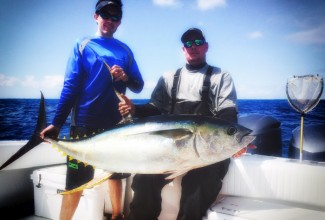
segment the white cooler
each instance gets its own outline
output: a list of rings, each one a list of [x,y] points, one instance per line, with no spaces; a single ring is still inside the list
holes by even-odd
[[[31,178],[33,180],[34,190],[35,215],[51,219],[59,219],[59,216],[61,207],[62,197],[59,193],[65,190],[66,174],[66,165],[60,165],[36,170],[32,173]],[[105,182],[91,189],[85,189],[73,218],[74,220],[88,220],[90,219],[95,220],[102,220],[104,216],[104,213],[111,213],[112,211],[108,190],[108,185],[106,181]],[[123,208],[125,193],[125,179],[123,179],[122,206]],[[104,171],[96,169],[95,176]]]

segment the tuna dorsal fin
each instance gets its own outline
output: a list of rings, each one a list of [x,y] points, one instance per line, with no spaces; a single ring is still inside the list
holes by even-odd
[[[187,129],[172,129],[168,130],[163,130],[151,132],[149,133],[155,135],[160,135],[168,138],[172,138],[173,140],[178,141],[189,138],[190,137],[194,134],[193,133],[191,130]]]
[[[85,189],[89,189],[94,187],[102,183],[108,179],[112,174],[110,173],[105,172],[96,177],[92,180],[85,184],[81,185],[81,186],[71,190],[60,193],[62,195],[70,194],[73,193],[85,190]]]

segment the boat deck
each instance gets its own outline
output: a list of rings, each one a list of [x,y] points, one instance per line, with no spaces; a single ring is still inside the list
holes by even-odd
[[[290,159],[264,156],[258,155],[247,155],[236,159],[232,159],[228,172],[225,178],[221,193],[227,199],[215,204],[208,210],[206,219],[210,220],[229,219],[252,219],[252,215],[254,216],[259,213],[272,216],[276,219],[287,220],[287,219],[314,220],[321,220],[325,219],[325,191],[324,187],[325,177],[325,162],[320,162],[302,161]],[[0,203],[3,211],[7,211],[9,216],[15,212],[20,210],[17,206],[13,206],[30,195],[33,200],[33,183],[30,176],[33,170],[40,166],[46,165],[46,156],[43,164],[37,164],[33,168],[26,166],[38,155],[50,155],[52,160],[56,151],[45,145],[25,155],[19,161],[0,173],[0,178],[8,181],[0,181]],[[181,184],[181,177],[177,177],[163,189],[162,196],[163,200],[162,205],[162,212],[159,220],[176,219],[179,204]],[[124,208],[128,208],[132,197],[132,193],[130,187],[131,178],[129,178],[128,183],[125,189],[126,196]],[[31,206],[31,212],[27,212],[26,217],[19,218],[23,220],[38,220],[49,219],[32,215],[34,209]],[[14,142],[12,146],[8,146],[12,152],[17,151],[11,149],[14,145],[17,148],[23,144]],[[46,200],[41,199],[42,203],[53,210],[54,204],[45,204]],[[50,164],[64,162],[65,158],[59,158]],[[236,209],[227,206],[238,203]],[[8,158],[11,155],[5,155],[4,158]],[[225,210],[231,211],[225,214]],[[19,183],[20,184],[9,184],[7,183]],[[295,218],[289,216],[294,214]],[[102,219],[109,219],[107,216]],[[27,191],[21,191],[25,188]],[[4,213],[1,212],[2,218]]]

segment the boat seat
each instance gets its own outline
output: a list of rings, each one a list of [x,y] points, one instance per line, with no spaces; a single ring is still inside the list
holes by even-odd
[[[220,193],[221,197],[227,196],[227,198],[239,197],[243,199],[236,199],[237,203],[246,207],[244,203],[255,205],[260,201],[264,201],[263,203],[264,207],[276,205],[280,202],[288,209],[292,206],[292,210],[302,211],[303,209],[310,210],[325,212],[325,192],[324,188],[325,176],[325,163],[321,162],[302,161],[291,159],[248,154],[239,158],[231,160],[230,166],[227,174],[223,181],[223,186]],[[159,220],[171,219],[175,219],[178,212],[181,189],[182,176],[177,178],[163,188],[162,195],[162,210]],[[211,216],[211,210],[220,206],[214,204],[207,216]],[[228,198],[224,202],[230,201]],[[306,218],[310,220],[315,218]],[[233,219],[240,219],[238,218],[230,218]]]
[[[297,220],[325,220],[325,211],[315,210],[308,206],[304,206],[297,204],[276,200],[257,199],[241,197],[226,196],[211,206],[203,220],[247,220],[251,219],[258,220],[273,220],[277,219],[286,220],[292,219]]]

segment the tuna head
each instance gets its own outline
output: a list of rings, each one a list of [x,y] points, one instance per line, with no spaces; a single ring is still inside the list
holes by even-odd
[[[215,118],[211,118],[205,121],[199,126],[197,126],[195,145],[197,153],[200,157],[200,158],[208,163],[220,161],[230,157],[249,144],[255,139],[255,136],[248,135],[253,131],[249,129],[237,124],[229,123]]]

